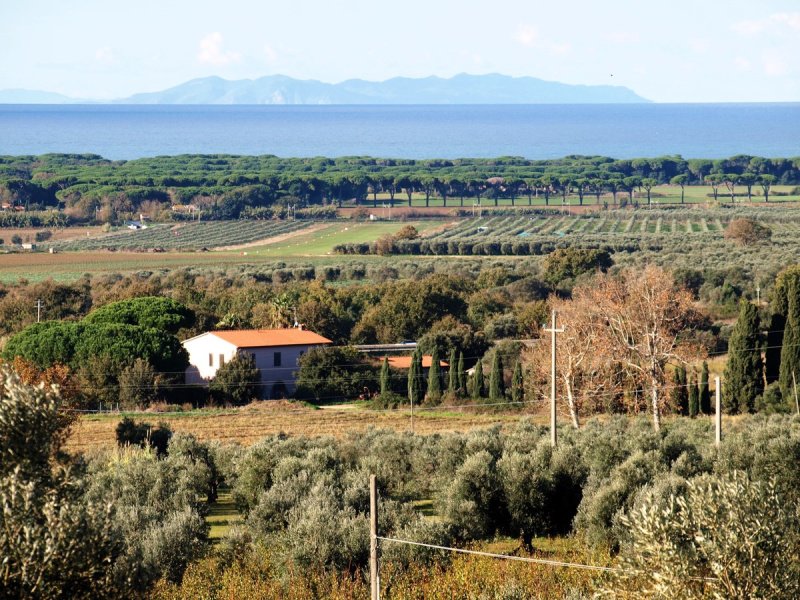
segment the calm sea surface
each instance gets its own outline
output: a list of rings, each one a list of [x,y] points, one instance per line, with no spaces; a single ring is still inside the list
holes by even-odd
[[[688,157],[722,158],[742,153],[771,157],[800,157],[800,103],[783,104],[508,105],[408,106],[181,106],[87,105],[0,105],[0,154],[37,154],[50,152],[95,153],[114,159],[192,153],[276,154],[282,157],[364,155],[405,158],[522,156],[528,158],[551,158],[574,154],[596,154],[625,158],[678,154]]]

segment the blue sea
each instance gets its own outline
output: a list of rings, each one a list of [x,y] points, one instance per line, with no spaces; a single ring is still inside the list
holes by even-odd
[[[743,153],[776,158],[800,156],[800,103],[778,104],[647,104],[591,105],[262,106],[112,105],[0,105],[0,154],[95,153],[114,160],[191,153],[272,154],[284,157],[365,155],[399,158],[441,158],[519,156],[532,159],[555,158],[572,154],[597,155],[626,158],[679,154],[685,157],[721,158]]]

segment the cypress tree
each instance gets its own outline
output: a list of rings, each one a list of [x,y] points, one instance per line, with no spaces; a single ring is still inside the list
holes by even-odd
[[[458,362],[457,366],[458,388],[458,394],[462,396],[466,396],[467,392],[467,376],[464,362],[464,358],[463,351],[459,351]]]
[[[774,310],[770,316],[766,339],[765,360],[765,373],[767,386],[768,385],[779,380],[781,359],[781,352],[786,325],[786,315]]]
[[[793,278],[789,283],[787,290],[788,296],[788,311],[782,345],[779,378],[780,386],[783,398],[794,398],[794,389],[793,374],[800,381],[800,283],[797,278]]]
[[[686,416],[688,413],[688,401],[689,399],[687,385],[687,374],[686,369],[682,364],[675,368],[673,375],[672,388],[672,402],[679,414]]]
[[[724,373],[723,400],[723,409],[730,414],[754,411],[756,398],[762,394],[764,388],[759,329],[758,309],[751,303],[743,299],[740,303],[740,311],[729,342],[728,359]]]
[[[408,372],[408,380],[407,385],[409,403],[416,404],[415,394],[416,368],[416,350],[412,356],[412,357]]]
[[[513,372],[511,386],[511,396],[512,402],[519,403],[524,401],[524,385],[521,361],[517,361]]]
[[[431,361],[431,366],[428,374],[427,395],[427,399],[432,402],[438,402],[441,398],[441,372],[438,347],[434,346]]]
[[[414,393],[415,403],[419,404],[423,400],[424,394],[424,373],[422,365],[422,354],[419,350],[415,352],[414,358],[412,358],[412,362],[415,362]]]
[[[692,375],[688,390],[688,415],[693,418],[698,414],[700,402],[700,394],[697,383],[696,377]]]
[[[492,369],[490,376],[490,383],[489,396],[492,401],[503,401],[505,394],[505,390],[503,372],[502,360],[499,352],[495,352],[493,360]]]
[[[477,400],[483,397],[484,383],[483,369],[481,360],[478,360],[475,366],[472,381],[472,397]]]
[[[710,394],[709,385],[709,372],[708,363],[704,360],[702,367],[699,388],[699,413],[708,415],[711,414]]]
[[[390,369],[388,359],[389,358],[385,357],[381,368],[380,375],[380,391],[381,395],[387,395],[391,390]]]
[[[449,356],[449,374],[448,393],[454,396],[458,393],[459,383],[459,379],[457,363],[457,352],[454,346],[451,350]]]

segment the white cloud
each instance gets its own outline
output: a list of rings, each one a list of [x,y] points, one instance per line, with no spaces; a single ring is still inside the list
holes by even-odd
[[[517,41],[524,46],[531,47],[535,46],[539,38],[539,33],[537,28],[532,25],[523,25],[519,27],[516,37]]]
[[[775,13],[767,17],[761,19],[747,20],[740,21],[732,25],[731,29],[735,32],[745,36],[754,36],[769,30],[773,31],[781,29],[785,27],[795,31],[800,31],[800,12],[785,13]]]
[[[116,58],[111,48],[109,47],[98,48],[95,52],[95,59],[97,63],[104,65],[111,65],[116,62]]]
[[[266,58],[267,62],[272,63],[276,62],[278,60],[279,56],[278,52],[270,45],[265,45],[263,51],[264,49],[264,54]]]
[[[212,32],[203,38],[200,42],[197,58],[200,63],[218,66],[222,66],[237,62],[241,59],[241,55],[237,52],[223,49],[223,36],[218,32]]]
[[[567,42],[558,43],[545,39],[541,36],[537,27],[529,24],[524,24],[519,27],[515,38],[518,43],[529,48],[537,48],[555,55],[564,55],[569,53],[572,49],[572,45]]]

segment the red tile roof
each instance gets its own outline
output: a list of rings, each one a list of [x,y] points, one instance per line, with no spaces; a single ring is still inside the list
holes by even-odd
[[[390,367],[398,369],[410,369],[412,356],[387,356]],[[432,364],[432,355],[423,355],[422,360],[422,368],[430,368]],[[440,360],[440,366],[448,367],[448,363]],[[384,359],[380,359],[381,363]]]
[[[270,329],[215,331],[210,333],[240,348],[274,347],[304,345],[322,345],[331,344],[332,341],[311,331],[294,328],[289,329]]]

